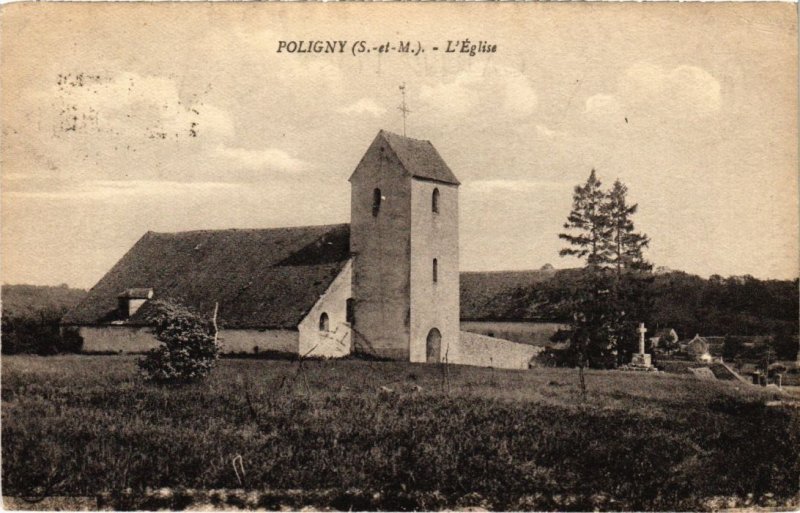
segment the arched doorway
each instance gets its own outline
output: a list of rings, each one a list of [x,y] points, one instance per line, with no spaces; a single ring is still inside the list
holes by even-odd
[[[437,328],[433,328],[428,332],[426,343],[426,362],[431,363],[439,363],[441,360],[441,334]]]

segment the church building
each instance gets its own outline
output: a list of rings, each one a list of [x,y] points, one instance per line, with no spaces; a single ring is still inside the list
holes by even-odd
[[[142,352],[158,345],[146,321],[149,306],[154,299],[170,299],[209,317],[217,306],[223,353],[281,353],[333,357],[359,352],[383,358],[415,362],[444,362],[524,368],[538,349],[531,346],[460,331],[458,212],[459,181],[431,143],[380,130],[351,175],[351,224],[268,229],[201,230],[177,233],[146,233],[63,320],[62,325],[78,327],[85,352]]]

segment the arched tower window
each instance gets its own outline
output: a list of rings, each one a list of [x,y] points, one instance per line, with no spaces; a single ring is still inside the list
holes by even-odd
[[[432,264],[432,278],[434,283],[438,281],[438,259],[434,258]]]
[[[380,210],[382,198],[381,192],[379,188],[374,188],[373,194],[372,215],[376,218]]]
[[[328,332],[329,330],[329,317],[327,313],[323,312],[320,317],[319,322],[319,330],[322,332]]]
[[[439,213],[439,198],[440,194],[438,188],[433,189],[432,198],[432,212],[435,213]]]

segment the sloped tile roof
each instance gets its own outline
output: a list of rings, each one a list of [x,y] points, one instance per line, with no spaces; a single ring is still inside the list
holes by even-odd
[[[415,177],[456,185],[460,183],[430,141],[415,139],[395,134],[381,129],[378,136],[383,138],[394,152],[407,172]]]
[[[119,319],[118,298],[121,291],[153,288],[154,299],[170,298],[192,308],[202,314],[211,315],[215,302],[219,303],[218,322],[222,328],[295,328],[340,272],[350,257],[348,224],[269,229],[206,230],[175,233],[146,233],[128,252],[89,292],[86,298],[63,318],[63,324],[99,325],[120,321],[129,324],[143,324],[148,309],[146,303],[132,318]]]

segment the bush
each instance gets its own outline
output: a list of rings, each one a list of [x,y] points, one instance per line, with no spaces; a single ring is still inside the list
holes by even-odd
[[[547,347],[538,353],[535,357],[535,361],[538,366],[549,367],[572,367],[577,366],[576,355],[575,357],[574,351],[570,351],[568,347],[563,349]]]
[[[2,322],[2,354],[35,354],[43,356],[65,353],[80,352],[82,341],[75,327],[60,328],[60,319],[64,313],[64,309],[43,309],[32,313],[28,312],[14,315],[3,315]]]
[[[150,306],[151,312],[147,317],[154,325],[156,337],[163,344],[157,348],[148,352],[137,364],[148,380],[161,383],[182,383],[200,380],[211,372],[219,356],[219,346],[216,339],[214,325],[181,305],[159,299]]]

